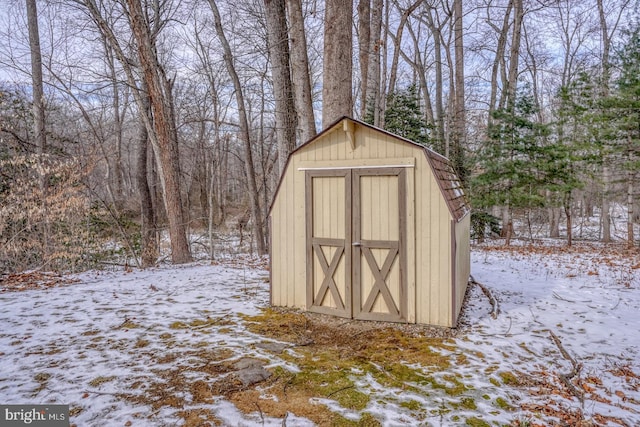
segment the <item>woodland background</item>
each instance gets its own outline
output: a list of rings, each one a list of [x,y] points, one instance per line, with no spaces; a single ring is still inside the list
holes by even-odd
[[[343,115],[353,116],[427,146],[449,157],[463,180],[473,207],[473,230],[476,240],[500,233],[507,244],[514,237],[574,238],[637,243],[640,128],[640,31],[638,0],[357,0],[283,0],[245,1],[207,0],[7,0],[0,8],[0,272],[7,273],[36,268],[78,270],[113,261],[149,267],[169,254],[174,263],[190,262],[194,252],[205,250],[212,260],[238,231],[258,255],[267,253],[269,235],[265,217],[288,153]],[[597,221],[597,234],[580,235],[582,221]],[[612,214],[626,218],[627,230],[615,229]]]

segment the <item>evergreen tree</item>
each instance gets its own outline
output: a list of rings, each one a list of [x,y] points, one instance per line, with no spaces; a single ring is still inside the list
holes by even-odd
[[[572,206],[574,190],[582,188],[584,182],[587,178],[594,179],[596,170],[592,166],[597,164],[601,158],[598,154],[602,150],[596,145],[597,126],[595,126],[594,103],[596,92],[591,77],[586,73],[582,73],[567,86],[561,87],[557,96],[558,106],[556,113],[557,120],[554,124],[556,131],[553,141],[547,148],[547,161],[543,164],[545,180],[544,186],[550,195],[546,202],[549,207],[562,207],[566,216],[567,226],[567,242],[570,247],[572,243]]]
[[[420,99],[416,85],[412,85],[405,89],[391,93],[387,98],[386,108],[384,118],[384,129],[390,132],[432,149],[445,156],[445,150],[442,140],[438,143],[432,136],[434,127],[427,122],[420,104]],[[456,145],[448,155],[457,174],[465,187],[468,181],[469,169],[465,162],[464,148]],[[365,123],[374,124],[374,114],[373,110],[368,110],[364,118]]]
[[[640,27],[636,27],[626,33],[626,42],[617,53],[615,60],[617,66],[618,76],[616,80],[616,91],[610,96],[603,100],[603,110],[607,112],[612,128],[608,134],[611,146],[620,162],[621,168],[625,174],[628,218],[627,227],[627,239],[630,246],[634,244],[634,221],[637,214],[634,210],[636,194],[638,171],[640,167],[640,161],[638,155],[640,148]]]
[[[543,165],[548,159],[549,153],[544,144],[544,138],[548,133],[548,126],[538,123],[535,116],[536,109],[533,97],[527,92],[519,94],[512,108],[509,107],[494,111],[492,125],[489,130],[489,139],[479,153],[477,161],[480,172],[472,181],[472,203],[477,208],[487,208],[495,206],[505,206],[509,212],[507,223],[503,224],[506,234],[508,245],[511,236],[512,224],[512,211],[516,208],[544,207],[544,197],[542,191],[546,179]]]
[[[423,145],[429,145],[430,139],[429,137],[431,128],[426,121],[421,110],[417,89],[415,85],[411,85],[407,89],[394,92],[388,96],[386,105],[384,125],[385,130],[402,137]],[[367,111],[364,121],[373,125],[373,111]]]

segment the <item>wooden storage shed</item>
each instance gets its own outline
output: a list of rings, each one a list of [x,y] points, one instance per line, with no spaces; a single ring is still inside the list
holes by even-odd
[[[271,305],[292,307],[349,318],[425,324],[455,327],[466,290],[470,271],[470,210],[458,178],[448,160],[430,149],[361,122],[343,118],[290,154],[270,210],[271,242]]]

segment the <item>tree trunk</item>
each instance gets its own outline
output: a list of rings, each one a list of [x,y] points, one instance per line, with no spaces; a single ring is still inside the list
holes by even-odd
[[[115,158],[111,161],[107,160],[113,173],[114,184],[115,188],[115,196],[113,201],[117,210],[121,210],[124,197],[122,157],[123,121],[121,117],[120,96],[120,92],[115,63],[112,50],[107,41],[103,36],[103,40],[105,51],[105,55],[109,73],[113,95],[112,105],[113,109],[114,130],[115,142]]]
[[[325,5],[324,29],[323,96],[323,109],[322,118],[323,128],[327,127],[342,116],[352,116],[352,18],[353,6],[351,0],[326,0]]]
[[[492,114],[496,109],[500,108],[497,103],[498,81],[498,77],[501,66],[504,66],[504,54],[506,47],[507,34],[509,26],[509,19],[513,5],[513,1],[511,0],[507,6],[503,20],[502,27],[498,28],[490,23],[490,24],[495,30],[499,32],[498,43],[496,49],[496,55],[492,66],[490,94],[488,115],[489,125],[492,121]]]
[[[384,4],[382,0],[373,0],[373,4],[371,10],[371,18],[370,22],[371,26],[368,50],[368,60],[367,64],[368,68],[367,74],[365,108],[367,112],[371,111],[374,126],[380,126],[382,113],[381,108],[381,72],[380,68],[381,58],[381,52],[383,45],[381,37],[382,25],[382,15]]]
[[[509,227],[511,219],[511,212],[510,207],[507,205],[501,208],[502,223],[503,225],[500,235],[501,237],[506,238],[509,230]]]
[[[436,139],[435,144],[437,151],[447,157],[449,156],[449,148],[446,143],[445,132],[445,125],[443,95],[444,90],[442,64],[442,40],[441,27],[437,26],[432,14],[434,9],[429,8],[427,15],[427,24],[432,34],[434,42],[435,68],[435,113]]]
[[[289,18],[290,48],[291,76],[293,87],[294,101],[298,119],[298,143],[305,143],[316,135],[316,129],[312,95],[306,36],[304,26],[304,18],[302,10],[301,0],[287,0],[286,5]]]
[[[357,5],[358,19],[358,25],[357,29],[358,39],[358,52],[360,72],[360,86],[361,92],[360,113],[360,117],[363,118],[367,116],[368,96],[368,79],[370,53],[371,27],[371,0],[359,0]]]
[[[504,232],[505,236],[505,244],[506,246],[510,246],[511,240],[513,236],[514,232],[513,219],[513,214],[511,209],[510,206],[505,207],[506,225]]]
[[[571,208],[572,200],[571,193],[568,193],[565,198],[564,209],[566,217],[567,235],[567,246],[570,247],[572,246],[572,240],[573,236],[572,229],[572,206]]]
[[[141,259],[143,268],[152,266],[156,263],[159,251],[156,233],[156,217],[153,205],[153,200],[149,182],[149,176],[147,167],[149,155],[148,133],[144,120],[140,119],[138,132],[137,177],[138,190],[140,196],[141,218]],[[143,111],[139,111],[140,115],[145,114],[149,115],[149,108]],[[148,97],[145,96],[146,101],[148,105]]]
[[[250,134],[248,120],[244,101],[243,88],[235,68],[231,49],[223,29],[221,19],[218,8],[214,0],[208,0],[214,16],[214,24],[216,32],[223,48],[225,63],[229,74],[233,82],[235,91],[240,127],[240,136],[243,145],[245,173],[247,182],[248,193],[253,219],[254,234],[258,255],[264,255],[267,253],[262,224],[262,213],[260,207],[255,170],[251,146]]]
[[[290,63],[288,33],[286,18],[285,0],[264,0],[268,47],[272,73],[273,86],[275,98],[275,114],[276,136],[278,151],[278,167],[279,175],[282,175],[289,154],[296,147],[296,138],[297,118],[294,105],[292,84],[290,70]]]
[[[550,238],[556,238],[560,237],[559,225],[560,221],[560,212],[559,208],[552,207],[548,209],[550,226],[549,235]]]
[[[627,176],[627,212],[628,216],[627,221],[627,244],[628,248],[633,248],[635,240],[634,235],[634,184],[635,172],[632,167],[628,167]],[[634,165],[634,147],[630,136],[628,139],[628,161],[629,165]]]
[[[46,145],[45,120],[44,92],[43,83],[42,62],[37,14],[37,9],[36,0],[26,0],[31,64],[33,92],[33,112],[34,118],[33,129],[37,152],[39,156],[43,155]]]
[[[634,246],[634,228],[633,219],[634,215],[633,190],[633,181],[629,180],[628,184],[627,201],[628,218],[627,223],[627,244],[630,249]]]
[[[589,218],[593,217],[594,213],[594,194],[593,192],[589,190],[584,192],[583,196],[584,210],[583,215],[585,218]]]
[[[415,58],[409,58],[401,49],[400,54],[413,67],[415,75],[419,85],[419,90],[422,96],[424,105],[424,115],[426,123],[427,123],[435,128],[435,122],[433,108],[427,80],[426,66],[420,54],[420,44],[416,35],[410,23],[407,28],[413,42],[415,54]]]
[[[507,106],[510,111],[514,110],[517,92],[517,84],[520,49],[520,44],[522,29],[522,25],[524,13],[523,4],[523,0],[513,0],[514,6],[514,18],[511,45],[509,56],[509,64],[507,88],[506,87]]]
[[[42,251],[43,261],[46,262],[49,256],[49,239],[50,229],[47,202],[47,178],[44,155],[46,147],[45,116],[44,93],[43,84],[42,61],[40,43],[36,0],[26,0],[27,18],[31,61],[33,100],[32,110],[33,112],[33,132],[35,140],[37,160],[39,172],[39,186],[43,219],[41,226],[42,234]]]
[[[466,138],[466,121],[465,98],[464,73],[464,55],[463,32],[463,15],[462,0],[454,0],[454,38],[455,60],[455,96],[454,129],[452,141],[453,154],[452,158],[455,169],[464,182],[467,175],[463,173],[464,169],[464,149]]]
[[[156,47],[139,0],[127,0],[130,24],[136,44],[137,53],[142,71],[142,77],[147,88],[153,117],[153,129],[156,135],[158,147],[160,174],[166,211],[168,219],[172,253],[172,261],[178,264],[192,261],[186,234],[186,226],[183,213],[181,192],[178,145],[172,99],[171,85],[156,55]]]
[[[609,89],[610,67],[609,60],[611,39],[609,35],[605,11],[604,12],[603,0],[597,0],[601,32],[602,52],[602,81],[601,92],[604,99],[609,95]],[[601,221],[602,219],[602,235],[601,240],[605,243],[611,242],[610,192],[611,180],[611,171],[608,165],[609,160],[606,155],[603,158],[602,178],[603,184]]]

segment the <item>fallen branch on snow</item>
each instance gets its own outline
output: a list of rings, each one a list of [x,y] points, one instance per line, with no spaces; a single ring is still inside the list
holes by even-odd
[[[498,300],[494,297],[490,290],[484,285],[474,279],[473,276],[470,276],[469,283],[473,285],[477,285],[487,297],[492,307],[491,316],[494,319],[496,319],[500,312]]]
[[[576,375],[578,375],[582,367],[582,364],[578,363],[566,350],[557,336],[552,330],[548,330],[549,334],[564,358],[570,361],[573,369],[568,374],[558,373],[558,377],[561,381],[571,393],[573,395],[578,398],[581,403],[584,404],[584,393],[575,386],[571,381]]]
[[[574,303],[580,302],[581,303],[589,303],[593,301],[589,300],[571,300],[564,297],[562,297],[555,292],[553,292],[552,295],[555,298],[564,301]]]

